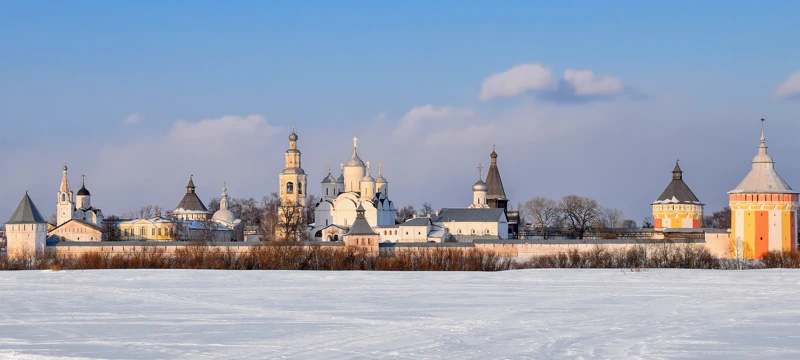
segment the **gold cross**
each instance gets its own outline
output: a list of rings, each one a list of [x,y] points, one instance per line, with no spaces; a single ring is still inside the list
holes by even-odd
[[[479,179],[483,180],[482,179],[482,170],[483,168],[481,164],[479,163],[478,169],[479,171]]]
[[[354,148],[358,147],[357,146],[357,141],[358,141],[357,137],[355,137],[353,138],[354,144]]]

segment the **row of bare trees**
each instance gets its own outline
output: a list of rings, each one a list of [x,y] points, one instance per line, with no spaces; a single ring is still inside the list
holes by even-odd
[[[568,195],[557,201],[546,197],[535,197],[527,201],[520,207],[526,219],[531,220],[533,227],[541,229],[543,237],[548,238],[548,229],[556,228],[561,229],[568,228],[574,236],[583,239],[587,231],[591,229],[599,230],[629,228],[634,228],[638,226],[634,220],[626,219],[622,210],[615,208],[607,208],[602,206],[594,199],[577,195]]]

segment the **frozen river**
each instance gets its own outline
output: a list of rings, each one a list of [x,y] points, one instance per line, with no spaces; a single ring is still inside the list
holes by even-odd
[[[209,358],[375,359],[610,358],[800,358],[800,271],[772,270],[744,271],[656,270],[633,272],[626,270],[528,270],[493,273],[395,272],[207,271],[191,270],[101,270],[52,272],[46,271],[0,272],[0,358],[22,359],[87,358],[153,359],[162,358],[204,359]]]

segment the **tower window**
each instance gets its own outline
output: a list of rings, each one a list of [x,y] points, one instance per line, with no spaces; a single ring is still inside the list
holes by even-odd
[[[303,184],[302,182],[298,182],[297,186],[298,188],[298,194],[303,194]]]
[[[286,186],[286,193],[289,194],[293,194],[294,192],[294,183],[290,182],[288,182]]]

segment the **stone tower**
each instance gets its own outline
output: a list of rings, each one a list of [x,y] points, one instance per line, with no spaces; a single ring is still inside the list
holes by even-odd
[[[767,152],[764,133],[764,118],[762,122],[761,137],[756,156],[752,159],[752,168],[748,174],[735,189],[729,192],[729,203],[731,210],[731,257],[760,258],[767,252],[773,250],[797,250],[797,225],[798,193],[787,184],[774,169],[774,161]]]
[[[703,212],[703,205],[686,184],[683,180],[683,172],[680,167],[677,161],[672,172],[672,180],[657,200],[652,203],[652,208],[654,223],[654,228],[658,229],[671,228],[700,228]]]

